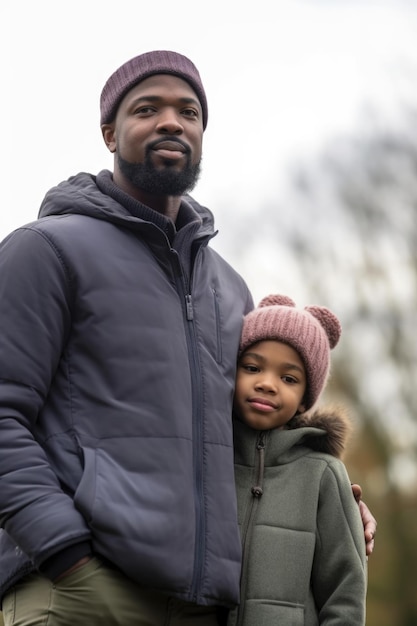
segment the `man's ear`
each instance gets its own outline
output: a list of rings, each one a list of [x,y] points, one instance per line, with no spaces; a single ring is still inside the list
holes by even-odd
[[[103,124],[101,127],[103,138],[107,147],[111,153],[114,153],[116,150],[115,129],[113,124]]]

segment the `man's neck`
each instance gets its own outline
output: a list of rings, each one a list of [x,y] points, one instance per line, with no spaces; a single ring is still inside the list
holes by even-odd
[[[146,206],[170,219],[175,223],[177,218],[179,209],[181,204],[181,196],[166,196],[151,194],[139,189],[128,181],[114,173],[113,176],[113,181],[121,190]]]

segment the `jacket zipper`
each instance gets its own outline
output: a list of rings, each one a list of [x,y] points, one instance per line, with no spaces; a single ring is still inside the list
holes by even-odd
[[[204,482],[202,458],[203,458],[202,425],[203,413],[200,399],[202,395],[201,382],[202,378],[194,322],[194,310],[191,286],[192,279],[188,282],[185,275],[177,252],[173,250],[180,272],[181,279],[176,279],[178,291],[184,299],[185,309],[187,341],[190,364],[190,369],[192,396],[193,434],[193,458],[196,530],[193,575],[191,587],[191,600],[198,603],[203,571],[205,544],[206,524],[204,514]],[[200,253],[201,248],[198,249],[194,263],[194,267]]]
[[[265,453],[265,432],[261,431],[258,436],[256,441],[255,464],[256,473],[255,474],[255,485],[251,487],[250,494],[250,500],[242,529],[242,563],[241,584],[240,595],[241,593],[240,603],[238,608],[236,626],[242,626],[244,615],[247,580],[248,559],[253,532],[254,523],[256,518],[256,512],[259,505],[259,501],[263,494],[264,465]]]

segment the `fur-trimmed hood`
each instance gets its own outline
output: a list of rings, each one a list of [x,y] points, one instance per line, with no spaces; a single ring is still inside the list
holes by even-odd
[[[305,413],[295,417],[287,424],[287,430],[291,430],[304,428],[308,428],[302,441],[305,445],[316,451],[327,453],[338,458],[342,458],[348,441],[351,435],[352,427],[347,411],[339,407],[326,407],[323,409],[319,409],[310,414]],[[315,432],[318,428],[321,432],[319,433]]]
[[[295,457],[301,456],[310,450],[328,454],[340,459],[342,458],[352,430],[351,422],[346,409],[334,406],[330,406],[317,409],[313,412],[299,415],[293,418],[284,429],[267,431],[257,431],[250,428],[234,417],[235,460],[237,463],[250,464],[254,451],[254,443],[258,442],[260,438],[266,442],[266,464],[273,465],[287,463]]]

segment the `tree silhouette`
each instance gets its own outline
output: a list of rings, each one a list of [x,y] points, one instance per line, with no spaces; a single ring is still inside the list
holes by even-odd
[[[417,561],[417,386],[417,343],[414,330],[417,322],[417,132],[417,111],[403,111],[401,125],[382,124],[374,113],[370,114],[356,135],[334,138],[316,160],[297,164],[292,170],[287,190],[276,192],[280,199],[264,203],[247,219],[238,220],[226,208],[220,212],[226,226],[222,231],[223,244],[257,297],[273,292],[290,294],[300,305],[316,303],[328,306],[342,319],[343,337],[333,356],[332,372],[327,396],[350,407],[356,434],[346,461],[352,480],[362,485],[365,500],[378,520],[376,548],[369,560],[368,626],[409,626],[417,624],[417,603],[415,591],[415,569]]]
[[[415,568],[417,552],[417,361],[415,330],[417,319],[417,137],[414,132],[417,113],[405,112],[402,128],[388,128],[368,120],[367,129],[354,137],[339,138],[331,142],[317,162],[297,166],[293,173],[293,184],[284,204],[291,211],[270,207],[266,213],[270,231],[264,233],[263,244],[267,249],[266,237],[275,241],[277,276],[279,285],[281,268],[291,266],[290,280],[302,281],[303,300],[327,305],[337,312],[342,321],[343,331],[341,345],[335,350],[329,395],[339,401],[343,399],[351,408],[357,428],[357,436],[347,461],[352,477],[363,486],[366,501],[378,519],[378,537],[376,550],[369,563],[368,626],[410,626],[417,623],[417,602],[415,598]]]

